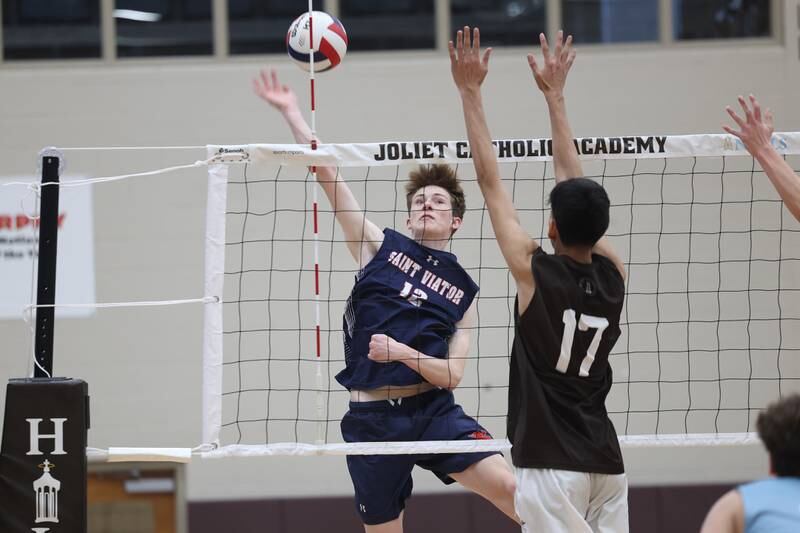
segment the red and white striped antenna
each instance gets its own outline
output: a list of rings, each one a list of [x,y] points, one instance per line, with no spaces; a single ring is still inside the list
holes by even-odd
[[[317,417],[318,421],[317,434],[317,444],[322,444],[324,440],[324,430],[325,429],[323,383],[321,353],[320,299],[319,260],[319,239],[318,204],[317,166],[311,166],[311,172],[314,179],[313,198],[314,258],[315,300],[315,331],[316,359]],[[315,90],[315,73],[313,11],[313,0],[308,0],[309,38],[309,61],[310,105],[311,148],[313,152],[317,149]]]

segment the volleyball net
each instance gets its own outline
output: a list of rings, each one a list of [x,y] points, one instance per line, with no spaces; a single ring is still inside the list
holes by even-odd
[[[504,437],[515,288],[499,249],[479,190],[466,142],[423,141],[324,145],[263,145],[184,147],[207,152],[199,161],[185,160],[178,149],[168,157],[141,157],[142,149],[126,150],[136,161],[131,173],[90,177],[127,166],[114,150],[97,157],[96,149],[64,150],[80,164],[72,169],[85,178],[65,180],[58,187],[119,187],[119,181],[168,174],[207,184],[205,288],[167,300],[150,293],[135,302],[56,302],[45,307],[150,307],[185,304],[204,305],[203,350],[203,430],[199,441],[174,443],[182,448],[90,450],[90,458],[106,460],[190,460],[191,456],[444,453],[506,449],[509,445]],[[606,405],[624,447],[747,444],[755,441],[754,422],[759,410],[782,395],[800,390],[800,299],[800,226],[786,210],[766,176],[734,137],[723,135],[577,138],[586,176],[604,185],[612,202],[609,238],[625,262],[629,273],[621,336],[609,358],[615,380]],[[412,442],[343,443],[339,424],[348,407],[349,393],[333,379],[345,364],[341,317],[358,271],[326,198],[318,198],[318,186],[308,166],[334,166],[355,194],[367,217],[378,226],[404,232],[408,215],[404,189],[408,173],[416,164],[452,164],[461,180],[468,200],[463,224],[447,245],[480,288],[465,373],[455,393],[456,401],[495,437],[489,440]],[[523,227],[547,249],[548,195],[554,184],[550,141],[543,139],[496,140],[501,176],[512,194]],[[772,143],[795,170],[800,169],[800,133],[778,133]],[[20,188],[19,197],[30,201],[30,192]],[[153,168],[163,159],[169,166]],[[41,185],[26,184],[41,193]]]
[[[505,424],[515,288],[497,244],[478,188],[467,142],[418,141],[309,146],[301,145],[210,146],[206,262],[204,365],[204,455],[437,453],[507,448]],[[615,380],[606,405],[624,446],[673,446],[702,443],[720,445],[752,442],[757,411],[784,394],[800,390],[800,337],[797,326],[800,315],[800,226],[785,209],[767,178],[736,138],[724,135],[587,138],[575,140],[587,176],[606,187],[612,204],[608,235],[629,269],[626,302],[621,319],[622,335],[609,358]],[[463,224],[447,246],[481,288],[465,375],[455,392],[456,400],[493,435],[494,440],[461,442],[343,443],[338,424],[348,407],[349,394],[333,377],[345,366],[341,316],[358,271],[326,198],[319,199],[310,165],[335,167],[354,192],[367,217],[377,225],[405,232],[407,213],[404,185],[413,165],[443,162],[454,166],[466,192],[467,206]],[[554,183],[549,139],[516,139],[495,141],[502,177],[512,194],[523,227],[550,252],[546,231],[549,214],[548,195]],[[776,133],[772,142],[794,169],[800,168],[800,133]]]

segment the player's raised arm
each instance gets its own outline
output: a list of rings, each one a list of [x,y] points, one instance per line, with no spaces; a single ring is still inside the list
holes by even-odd
[[[718,500],[714,505],[706,517],[701,528],[701,533],[743,533],[744,529],[744,517],[743,504],[740,494],[735,490],[731,490]]]
[[[583,177],[584,173],[567,115],[564,91],[567,77],[577,55],[572,45],[572,35],[568,35],[565,41],[563,31],[558,31],[554,49],[551,53],[547,39],[542,32],[539,37],[543,58],[540,65],[533,53],[528,55],[528,62],[537,86],[543,94],[548,107],[553,145],[553,158],[556,183],[570,178]],[[608,239],[604,236],[594,245],[593,252],[609,258],[615,265],[624,279],[626,274],[623,262],[611,245]]]
[[[556,181],[583,176],[582,166],[573,142],[573,134],[567,116],[564,94],[564,89],[569,71],[576,57],[576,53],[572,46],[572,35],[568,36],[565,43],[563,39],[563,32],[559,31],[556,38],[555,49],[551,54],[546,37],[542,32],[539,37],[543,56],[542,64],[538,63],[534,54],[527,54],[528,62],[533,74],[536,84],[544,95],[548,108],[551,126],[553,146],[553,159]]]
[[[346,238],[348,249],[361,268],[375,256],[383,240],[383,233],[375,224],[368,220],[350,189],[334,167],[317,167],[317,180],[328,198]],[[281,113],[291,130],[296,142],[308,145],[312,139],[312,133],[299,108],[295,94],[288,86],[280,84],[275,70],[269,72],[262,70],[259,77],[253,80],[254,93]]]
[[[740,129],[736,130],[726,125],[722,125],[725,131],[739,138],[753,157],[757,160],[778,192],[786,206],[795,218],[800,222],[800,178],[789,165],[780,155],[771,144],[771,138],[774,131],[773,116],[768,108],[763,114],[759,103],[754,96],[749,95],[750,106],[743,96],[739,96],[738,100],[744,114],[744,118],[739,117],[733,109],[726,107],[726,111]]]
[[[461,97],[466,129],[479,186],[486,202],[497,241],[517,285],[518,291],[524,294],[529,290],[532,297],[533,279],[530,266],[532,253],[540,246],[522,227],[511,197],[501,181],[494,148],[486,121],[482,100],[481,85],[487,75],[491,48],[481,56],[480,47],[480,33],[476,27],[471,36],[469,26],[458,32],[455,45],[451,40],[449,47],[452,75]]]

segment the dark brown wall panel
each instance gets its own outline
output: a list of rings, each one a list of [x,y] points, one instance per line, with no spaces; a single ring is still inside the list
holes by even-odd
[[[197,502],[189,504],[189,533],[357,533],[363,530],[351,497],[336,497],[226,502]],[[669,533],[698,531],[707,511],[716,499],[732,487],[727,485],[646,487],[631,489],[629,497],[631,533]],[[460,492],[455,494],[415,495],[406,503],[405,531],[415,533],[519,533],[519,527],[481,497]]]

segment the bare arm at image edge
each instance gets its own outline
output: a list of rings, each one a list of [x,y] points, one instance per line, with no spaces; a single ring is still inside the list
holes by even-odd
[[[743,96],[739,96],[738,101],[744,113],[744,118],[740,117],[732,108],[726,106],[726,111],[740,129],[736,130],[726,125],[722,126],[726,132],[739,138],[749,152],[758,162],[776,189],[787,208],[796,219],[800,222],[800,178],[771,144],[771,139],[774,132],[773,116],[769,109],[762,113],[761,106],[753,95],[749,95],[750,106]]]
[[[742,498],[737,490],[731,490],[720,498],[712,507],[705,519],[701,529],[701,533],[743,533],[744,529],[744,512]]]

